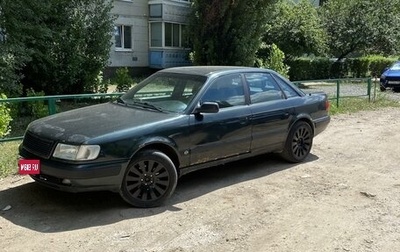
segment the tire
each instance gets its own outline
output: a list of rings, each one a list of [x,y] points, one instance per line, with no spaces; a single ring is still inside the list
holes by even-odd
[[[120,194],[125,201],[133,206],[142,208],[147,207],[156,207],[162,205],[172,194],[176,188],[178,177],[175,166],[169,157],[163,153],[156,150],[148,150],[138,153],[129,165],[126,171],[121,185]]]
[[[386,91],[386,87],[385,87],[381,85],[380,86],[380,91],[382,92]]]
[[[281,153],[281,157],[290,162],[296,163],[303,161],[307,157],[311,150],[313,141],[313,131],[310,125],[303,121],[299,121],[294,124],[289,133],[285,144],[283,152]]]

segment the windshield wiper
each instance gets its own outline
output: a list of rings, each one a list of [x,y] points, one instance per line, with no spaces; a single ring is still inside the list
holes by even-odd
[[[162,108],[155,105],[147,102],[139,101],[135,100],[132,105],[136,105],[140,106],[144,108],[151,109],[161,112],[165,112]]]
[[[116,101],[117,103],[121,104],[125,104],[126,105],[125,101],[120,97],[118,97]]]

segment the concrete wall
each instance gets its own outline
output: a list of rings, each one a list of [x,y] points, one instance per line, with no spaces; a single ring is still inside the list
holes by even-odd
[[[115,24],[120,25],[129,25],[133,27],[132,32],[132,50],[126,50],[116,49],[114,45],[115,42],[113,38],[113,45],[110,52],[110,58],[109,67],[146,67],[149,65],[148,60],[148,49],[149,45],[148,26],[148,0],[134,0],[130,1],[118,0],[114,0],[114,7],[112,11],[117,17]]]
[[[109,69],[108,74],[112,75],[116,68],[121,67],[127,67],[130,69],[142,69],[151,65],[149,61],[150,57],[149,44],[149,21],[159,21],[175,23],[187,23],[187,16],[190,12],[189,1],[177,0],[114,0],[114,7],[112,11],[117,17],[115,24],[118,25],[127,25],[132,26],[132,49],[127,49],[115,48],[115,39],[112,40],[113,44],[110,51]],[[181,52],[170,53],[168,47],[164,53],[164,48],[158,48],[159,51],[161,49],[164,56],[173,55],[170,57],[164,57],[162,67],[169,66],[182,65],[181,61],[177,61],[176,53],[187,53],[183,48]],[[162,4],[162,18],[157,18],[149,19],[149,4]]]

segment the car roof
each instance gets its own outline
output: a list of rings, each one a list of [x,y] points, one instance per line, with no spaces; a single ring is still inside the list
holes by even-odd
[[[188,66],[184,67],[176,67],[164,69],[159,72],[175,73],[188,74],[205,76],[209,76],[214,74],[227,73],[231,73],[247,71],[251,72],[254,71],[259,71],[270,72],[269,70],[265,69],[252,67],[236,66]]]

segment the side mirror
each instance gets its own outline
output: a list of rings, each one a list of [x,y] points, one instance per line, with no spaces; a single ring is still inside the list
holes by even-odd
[[[195,110],[194,112],[195,114],[202,113],[218,113],[219,111],[219,107],[218,103],[214,102],[205,102],[203,103],[198,105]]]

